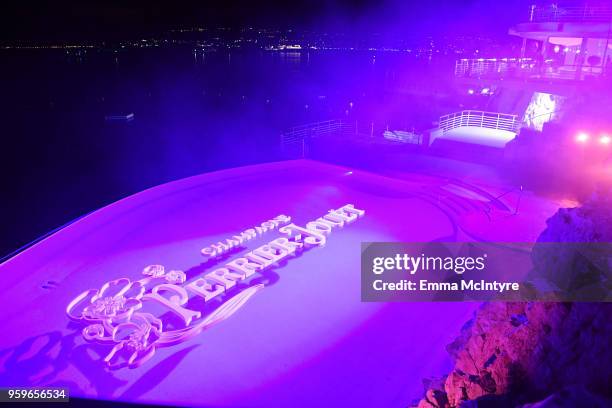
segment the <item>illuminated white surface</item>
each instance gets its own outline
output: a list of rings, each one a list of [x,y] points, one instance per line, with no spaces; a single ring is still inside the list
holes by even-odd
[[[516,137],[516,133],[507,130],[471,127],[465,127],[452,129],[436,137],[436,139],[442,139],[475,144],[499,148],[503,148],[510,141]]]

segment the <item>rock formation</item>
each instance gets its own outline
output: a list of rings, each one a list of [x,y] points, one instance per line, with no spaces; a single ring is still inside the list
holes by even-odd
[[[443,380],[428,382],[425,396],[418,404],[418,408],[467,407],[510,407],[541,408],[575,406],[612,406],[612,349],[610,343],[612,336],[612,303],[497,302],[483,304],[470,321],[465,324],[457,338],[447,348],[454,362],[454,368]],[[547,228],[539,237],[538,242],[612,242],[612,201],[609,191],[597,194],[581,208],[561,209],[547,221]],[[560,254],[545,250],[541,251],[533,250],[534,267],[552,266],[566,272],[567,260],[574,255],[571,251]],[[555,276],[556,284],[568,281],[564,277]]]

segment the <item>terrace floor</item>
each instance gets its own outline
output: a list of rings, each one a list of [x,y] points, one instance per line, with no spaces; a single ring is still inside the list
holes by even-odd
[[[360,243],[371,241],[408,241],[498,239],[527,241],[535,239],[559,203],[523,196],[524,212],[513,214],[513,200],[495,199],[498,191],[481,183],[416,172],[383,175],[304,159],[238,168],[191,177],[146,190],[94,212],[0,265],[2,301],[0,316],[4,333],[0,341],[0,386],[70,386],[72,396],[150,403],[213,406],[377,406],[404,407],[422,394],[422,378],[443,375],[451,364],[445,348],[477,307],[478,303],[364,303],[360,301]],[[200,255],[199,249],[281,214],[290,215],[299,226],[349,202],[366,211],[366,216],[329,235],[326,246],[309,250],[255,279],[266,286],[232,317],[183,344],[157,350],[155,357],[139,368],[107,371],[101,360],[111,347],[86,343],[81,336],[83,326],[69,321],[64,311],[70,300],[82,292],[123,276],[138,280],[144,265],[163,264],[168,268],[184,270],[190,280],[212,270]],[[233,253],[228,260],[280,236],[274,230]]]

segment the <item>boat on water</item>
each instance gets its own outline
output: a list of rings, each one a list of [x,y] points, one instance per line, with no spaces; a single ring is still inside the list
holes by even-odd
[[[105,117],[105,121],[110,122],[129,122],[133,120],[134,120],[134,113],[128,113],[130,114],[120,115],[106,115]]]

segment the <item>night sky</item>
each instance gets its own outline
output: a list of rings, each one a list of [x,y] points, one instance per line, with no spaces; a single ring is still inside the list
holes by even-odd
[[[95,1],[60,0],[42,3],[14,1],[0,5],[0,40],[15,39],[59,40],[64,39],[118,39],[143,34],[155,34],[168,29],[195,25],[213,27],[238,27],[251,26],[282,29],[289,28],[323,30],[353,33],[391,32],[398,36],[413,33],[435,34],[440,33],[469,33],[482,32],[502,35],[506,33],[508,25],[527,14],[529,0],[498,2],[487,0],[430,0],[417,2],[408,0],[361,0],[357,1],[339,0],[325,1],[321,0],[261,1],[246,0],[188,1],[123,1],[117,0]]]

